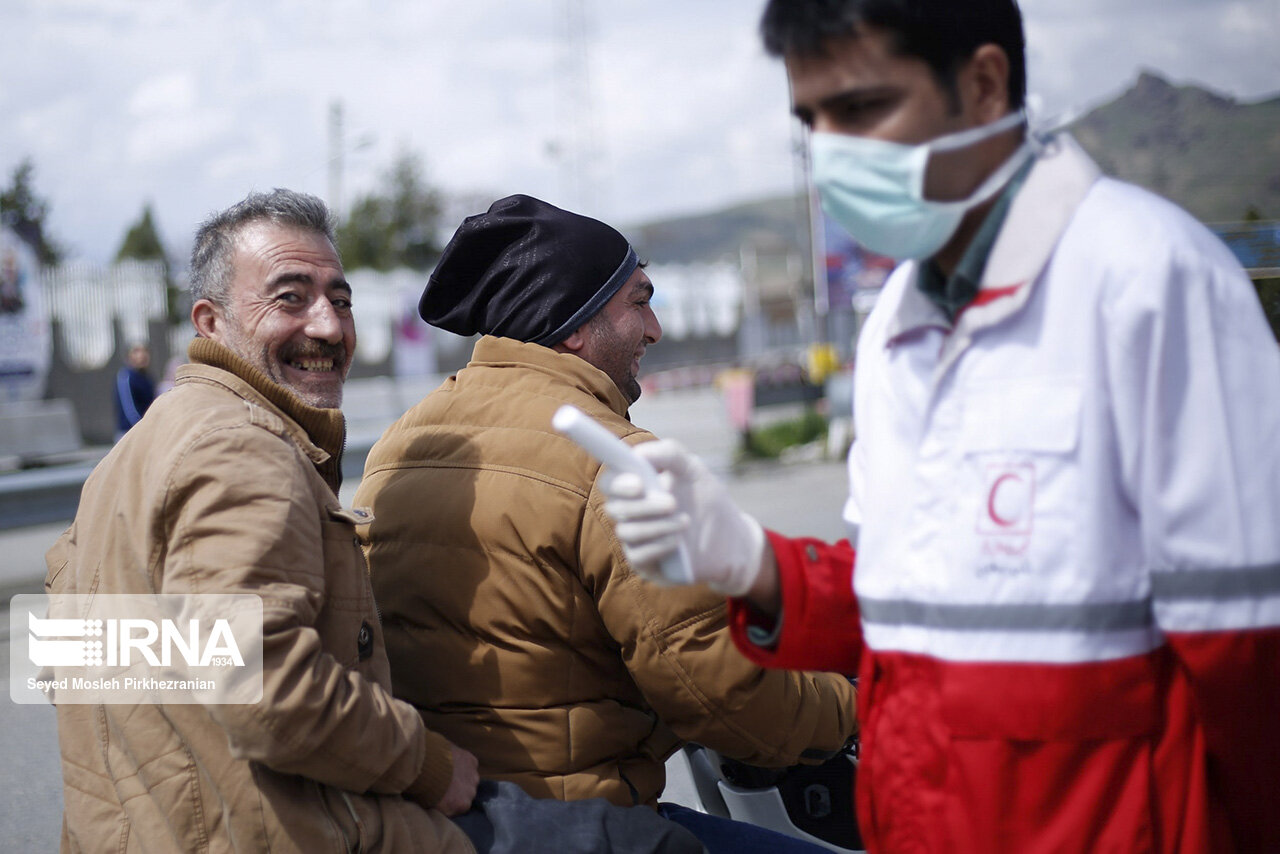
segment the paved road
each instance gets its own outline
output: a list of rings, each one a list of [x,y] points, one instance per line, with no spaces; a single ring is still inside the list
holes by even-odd
[[[788,465],[754,465],[734,474],[729,467],[734,438],[717,395],[707,390],[667,391],[642,399],[633,410],[633,421],[661,435],[680,439],[724,475],[736,500],[766,525],[785,533],[804,534],[832,539],[843,536],[838,512],[844,497],[845,480],[843,464],[828,462]],[[50,707],[18,705],[6,697],[0,701],[0,755],[10,786],[5,798],[0,798],[0,838],[6,851],[55,851],[58,845],[61,809],[61,788],[54,709]],[[66,525],[59,523],[0,531],[0,593],[7,608],[8,597],[18,592],[40,592],[43,573],[43,553]],[[673,778],[667,794],[673,800],[689,803],[693,793],[679,766],[672,764]],[[0,670],[7,686],[10,671],[7,610],[0,612]],[[349,482],[343,489],[344,500],[349,501],[357,483]]]

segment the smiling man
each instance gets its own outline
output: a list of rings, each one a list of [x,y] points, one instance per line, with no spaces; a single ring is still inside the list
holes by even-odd
[[[853,688],[841,677],[762,670],[732,649],[723,600],[705,589],[662,589],[632,574],[603,512],[599,463],[550,427],[554,411],[572,403],[630,444],[654,438],[628,420],[628,407],[641,395],[637,377],[645,350],[663,335],[650,303],[654,288],[628,241],[610,226],[527,196],[510,196],[465,221],[449,243],[422,296],[419,311],[427,322],[464,336],[480,333],[471,362],[393,424],[371,451],[356,502],[373,509],[366,540],[373,583],[384,621],[396,695],[414,704],[431,728],[477,755],[483,776],[516,782],[534,797],[573,800],[603,797],[618,805],[656,804],[664,785],[664,759],[688,739],[747,762],[776,766],[823,758],[840,748],[855,729]],[[788,852],[797,840],[664,806],[665,814],[689,825],[711,850]]]
[[[57,709],[64,782],[63,851],[246,851],[313,852],[378,851],[474,851],[461,830],[445,818],[470,806],[478,780],[475,758],[427,730],[414,708],[392,698],[385,647],[354,525],[363,517],[337,500],[345,422],[338,407],[355,345],[351,292],[336,252],[328,212],[315,197],[280,190],[252,196],[205,222],[196,237],[191,269],[196,338],[175,383],[113,449],[86,482],[74,524],[48,554],[50,593],[169,594],[253,593],[263,600],[263,697],[256,705],[59,704]]]
[[[225,251],[225,241],[235,243],[228,262],[232,275],[213,280],[197,279],[192,319],[198,334],[238,354],[275,384],[288,390],[310,407],[336,410],[341,406],[343,386],[356,341],[350,289],[330,237],[299,225],[252,219],[232,235],[208,233],[197,249],[201,254]]]

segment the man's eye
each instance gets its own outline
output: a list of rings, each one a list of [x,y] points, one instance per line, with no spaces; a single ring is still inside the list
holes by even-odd
[[[889,100],[882,98],[874,98],[870,99],[863,99],[847,102],[842,108],[841,113],[843,120],[847,122],[866,121],[881,112],[889,106]]]
[[[290,292],[286,292],[278,295],[276,299],[285,303],[294,304],[301,302],[301,298],[298,294]]]
[[[856,120],[859,116],[865,113],[868,105],[864,102],[847,102],[840,107],[839,114],[843,120],[848,121]]]
[[[331,300],[331,304],[338,310],[350,310],[352,307],[352,302],[350,299],[342,298],[338,298]]]

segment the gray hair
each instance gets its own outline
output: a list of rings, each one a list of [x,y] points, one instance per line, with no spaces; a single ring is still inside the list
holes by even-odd
[[[315,196],[277,187],[268,193],[253,192],[240,202],[209,217],[198,229],[192,251],[189,278],[192,301],[207,299],[224,308],[228,306],[230,286],[233,274],[232,257],[236,239],[241,229],[252,222],[265,221],[279,225],[291,226],[321,234],[336,246],[334,218],[323,201]]]

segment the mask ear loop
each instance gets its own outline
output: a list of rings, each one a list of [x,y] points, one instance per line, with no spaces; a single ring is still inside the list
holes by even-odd
[[[929,200],[923,196],[923,185],[918,190],[920,198],[926,203],[942,209],[947,208],[965,210],[983,203],[998,193],[1008,182],[1022,165],[1037,153],[1028,131],[1018,148],[999,166],[979,184],[966,199],[943,201]],[[1011,113],[992,123],[951,135],[940,142],[926,144],[930,154],[940,151],[944,152],[968,146],[987,138],[995,136],[1019,125],[1027,126],[1028,121],[1025,108]],[[920,175],[920,181],[924,182],[924,171]]]
[[[1042,98],[1037,94],[1027,95],[1024,111],[1027,116],[1027,140],[1036,156],[1040,156],[1050,150],[1056,137],[1069,126],[1075,122],[1084,114],[1079,107],[1068,107],[1051,114],[1041,114]]]
[[[930,153],[944,153],[965,148],[998,135],[1016,126],[1026,124],[1027,120],[1025,110],[1019,110],[1007,114],[993,122],[950,134],[923,144],[923,147],[928,149]]]

